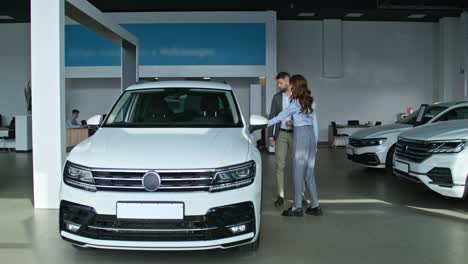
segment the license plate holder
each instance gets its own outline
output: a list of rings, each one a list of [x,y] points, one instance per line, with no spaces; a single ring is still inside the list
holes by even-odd
[[[162,220],[182,220],[184,217],[184,204],[180,202],[118,202],[116,210],[118,219],[123,219]]]
[[[409,171],[409,164],[407,163],[401,162],[397,160],[395,160],[395,169],[401,172],[407,173],[408,175]]]

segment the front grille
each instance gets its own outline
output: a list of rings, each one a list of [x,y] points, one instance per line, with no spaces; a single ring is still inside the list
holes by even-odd
[[[427,176],[432,180],[434,184],[445,186],[451,186],[453,185],[453,181],[451,171],[449,168],[435,168],[433,169],[427,173]]]
[[[161,178],[161,185],[157,191],[158,192],[170,191],[175,192],[179,191],[183,192],[188,191],[208,191],[213,180],[214,175],[214,171],[202,171],[198,172],[188,171],[157,171]],[[93,175],[97,190],[102,191],[123,191],[142,192],[146,191],[143,186],[142,181],[145,171],[102,171],[93,171]]]
[[[396,145],[396,156],[401,159],[410,161],[420,163],[428,158],[433,154],[429,151],[433,148],[431,145],[424,142],[418,141],[414,141],[399,139]]]
[[[114,215],[102,215],[98,214],[91,208],[63,201],[62,200],[60,208],[60,223],[61,230],[66,230],[66,223],[73,223],[80,224],[81,228],[77,231],[76,235],[94,239],[105,240],[146,241],[203,241],[221,239],[235,236],[228,227],[245,223],[246,229],[243,234],[255,232],[255,215],[253,203],[247,202],[236,204],[213,208],[208,211],[206,215],[190,216],[184,216],[184,219],[180,221],[148,220],[134,219],[119,219]],[[82,215],[85,217],[77,217]]]

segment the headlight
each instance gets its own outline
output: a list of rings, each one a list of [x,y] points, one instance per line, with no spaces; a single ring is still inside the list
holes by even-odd
[[[222,191],[244,187],[253,183],[255,178],[256,172],[256,167],[254,161],[249,161],[241,164],[219,169],[216,171],[213,182],[210,188],[210,192]]]
[[[376,146],[381,145],[388,139],[386,138],[380,138],[362,139],[356,139],[352,138],[351,140],[350,138],[350,144],[353,146],[357,147]]]
[[[67,162],[64,169],[63,176],[64,182],[69,185],[78,188],[89,191],[97,191],[95,184],[93,176],[91,170],[82,166],[74,164],[70,162]]]
[[[450,141],[430,142],[431,148],[428,152],[435,153],[457,153],[461,152],[464,148],[465,147],[466,141],[460,140],[454,140]]]

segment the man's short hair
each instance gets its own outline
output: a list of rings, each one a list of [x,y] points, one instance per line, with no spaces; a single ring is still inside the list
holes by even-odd
[[[79,114],[79,111],[76,109],[75,108],[72,112],[72,114],[76,114],[74,113]]]
[[[285,72],[279,72],[276,76],[275,80],[276,78],[276,80],[281,79],[289,79],[290,77],[289,73]]]

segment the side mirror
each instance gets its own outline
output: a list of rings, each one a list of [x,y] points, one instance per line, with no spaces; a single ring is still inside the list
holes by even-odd
[[[100,125],[102,121],[102,117],[104,116],[101,115],[96,115],[92,117],[87,120],[87,121],[88,126],[98,126]]]
[[[254,132],[254,131],[262,129],[267,127],[268,121],[265,117],[257,115],[252,115],[250,118],[250,125],[249,129],[250,133]]]

